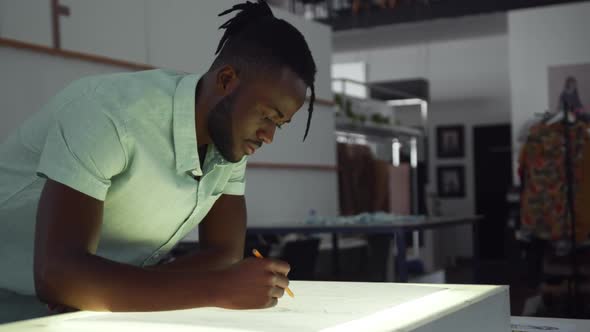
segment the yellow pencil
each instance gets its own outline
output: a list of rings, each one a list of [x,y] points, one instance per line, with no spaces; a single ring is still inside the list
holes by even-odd
[[[253,249],[252,252],[255,257],[260,258],[264,258],[257,249]],[[290,297],[294,298],[294,294],[288,287],[284,289]]]

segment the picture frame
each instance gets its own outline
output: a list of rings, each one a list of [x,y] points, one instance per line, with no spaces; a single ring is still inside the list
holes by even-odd
[[[437,184],[438,196],[442,198],[465,198],[465,170],[464,166],[458,165],[453,165],[451,166],[439,166],[437,169]]]
[[[584,63],[582,64],[576,64],[552,66],[548,68],[549,104],[549,112],[559,112],[565,109],[579,113],[589,111],[590,103],[590,63]]]
[[[437,127],[437,158],[461,158],[465,156],[465,150],[464,125],[454,125],[452,126],[441,126]]]

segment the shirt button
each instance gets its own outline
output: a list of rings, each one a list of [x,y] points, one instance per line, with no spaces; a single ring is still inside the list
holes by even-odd
[[[194,170],[190,172],[193,174],[191,175],[195,176],[199,176],[199,172],[195,170]]]

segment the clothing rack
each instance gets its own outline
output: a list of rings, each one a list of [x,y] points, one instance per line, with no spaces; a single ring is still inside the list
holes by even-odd
[[[554,166],[556,162],[561,166],[553,178],[561,188],[560,193],[560,200],[563,204],[564,209],[551,217],[569,221],[570,225],[560,229],[561,233],[552,233],[553,238],[558,235],[559,239],[557,243],[553,242],[552,247],[554,258],[539,256],[544,262],[538,261],[539,266],[539,272],[544,271],[544,277],[551,276],[560,277],[566,282],[564,290],[567,301],[564,312],[571,318],[578,318],[586,312],[581,308],[582,302],[582,293],[585,289],[580,280],[584,271],[581,266],[580,251],[585,249],[584,245],[578,242],[577,234],[582,228],[586,234],[586,220],[579,220],[585,216],[575,209],[585,208],[577,205],[576,196],[584,193],[588,186],[580,187],[575,176],[578,165],[576,161],[583,152],[586,157],[586,147],[580,147],[578,139],[583,139],[587,145],[587,137],[578,137],[581,129],[587,127],[588,118],[587,114],[580,113],[571,106],[566,104],[557,112],[540,114],[543,118],[540,124],[551,127],[552,142],[560,142],[558,146],[551,145],[550,149],[557,149],[561,150],[559,159],[551,161]],[[530,241],[529,232],[516,231],[516,236],[522,240]],[[524,156],[535,158],[539,158],[534,145]],[[544,250],[548,242],[538,241],[535,247],[539,250]],[[540,167],[544,169],[549,165],[545,163],[535,166],[532,161],[525,167]],[[537,146],[541,143],[546,148],[544,141],[536,138],[531,142]],[[550,289],[556,280],[543,282]],[[537,214],[553,207],[545,205]],[[533,180],[522,172],[523,180]],[[536,214],[528,215],[529,220],[534,220]],[[562,124],[556,131],[552,124]],[[545,235],[537,238],[548,240]],[[527,199],[536,197],[526,194]],[[525,181],[522,188],[528,188]],[[537,185],[537,191],[544,190]],[[577,192],[576,187],[583,190]],[[569,230],[570,235],[566,236]],[[524,172],[529,172],[526,168]]]
[[[574,177],[571,135],[570,137],[571,124],[569,120],[569,112],[573,111],[573,107],[570,105],[564,105],[563,110],[563,116],[562,120],[564,137],[565,153],[564,158],[566,177],[566,188],[567,192],[566,196],[567,204],[567,210],[570,215],[571,239],[571,244],[570,255],[572,267],[572,281],[568,285],[568,297],[570,300],[568,304],[568,310],[574,319],[578,317],[578,307],[579,289],[577,256],[576,233],[576,224],[575,201],[573,183],[574,185]]]
[[[572,121],[576,121],[573,116],[574,110],[573,105],[564,104],[562,110],[553,117],[561,116],[561,119],[554,121],[550,118],[544,119],[549,123],[556,123],[560,120],[563,126],[564,150],[564,164],[566,176],[565,182],[566,216],[569,214],[570,218],[570,240],[571,244],[570,251],[570,262],[572,270],[571,280],[568,283],[568,312],[573,319],[579,316],[578,308],[579,298],[579,268],[577,258],[576,227],[575,199],[574,186],[574,165],[573,160],[571,135]]]
[[[425,136],[421,129],[399,126],[389,126],[388,128],[368,127],[363,127],[351,125],[337,124],[335,134],[338,142],[366,145],[369,142],[375,142],[391,144],[391,151],[392,165],[399,168],[401,157],[401,146],[400,139],[404,139],[409,142],[410,148],[410,158],[411,204],[410,206],[411,214],[415,215],[419,214],[418,175],[418,140]],[[419,257],[420,247],[420,235],[418,231],[413,231],[412,236],[413,252],[415,256]]]
[[[418,214],[418,176],[417,172],[418,162],[418,139],[424,136],[422,131],[414,128],[398,126],[391,126],[388,128],[378,128],[362,127],[351,125],[337,124],[335,133],[337,140],[342,138],[346,142],[361,144],[365,144],[368,142],[375,142],[391,144],[391,152],[392,165],[397,168],[400,164],[400,146],[401,148],[400,138],[409,140],[410,150],[411,186],[412,190],[411,210],[412,214]]]
[[[412,193],[411,211],[413,215],[419,213],[418,182],[418,176],[417,172],[418,162],[418,142],[423,145],[424,152],[423,156],[428,156],[428,141],[427,137],[428,129],[428,101],[416,96],[403,91],[387,87],[383,87],[376,85],[347,78],[333,78],[331,83],[340,85],[342,91],[342,95],[347,98],[356,98],[350,96],[347,92],[347,84],[352,84],[358,86],[362,86],[369,91],[378,91],[392,96],[396,96],[396,99],[384,101],[385,100],[374,100],[383,103],[393,111],[396,106],[419,106],[420,110],[420,118],[421,128],[419,128],[392,125],[382,126],[375,126],[357,125],[350,123],[336,123],[336,133],[337,139],[343,139],[358,143],[369,141],[378,142],[383,142],[391,144],[391,149],[392,165],[397,168],[400,164],[400,151],[402,146],[400,141],[403,139],[409,140],[410,150],[411,181]]]
[[[428,156],[428,101],[416,96],[399,90],[345,78],[334,78],[332,82],[340,85],[342,95],[347,98],[354,98],[347,93],[347,84],[365,87],[368,91],[378,91],[396,97],[391,100],[375,100],[384,103],[393,113],[398,106],[419,106],[421,129],[394,125],[380,126],[357,125],[350,123],[336,123],[336,139],[348,143],[365,144],[369,142],[379,142],[391,145],[391,160],[394,167],[400,167],[401,155],[402,141],[408,142],[410,150],[410,210],[413,215],[419,214],[419,208],[418,157],[418,149],[419,141],[422,146],[424,156]],[[420,235],[417,231],[412,234],[413,252],[418,256],[420,249],[419,241]]]

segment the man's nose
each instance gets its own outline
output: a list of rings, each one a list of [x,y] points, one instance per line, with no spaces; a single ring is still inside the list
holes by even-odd
[[[270,125],[260,129],[257,132],[257,138],[266,144],[271,144],[273,141],[276,128],[274,125]]]

